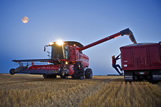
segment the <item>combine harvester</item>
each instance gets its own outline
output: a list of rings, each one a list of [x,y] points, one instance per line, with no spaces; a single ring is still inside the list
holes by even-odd
[[[10,69],[10,74],[20,73],[31,74],[39,74],[43,75],[44,78],[54,78],[58,75],[62,78],[67,78],[68,76],[72,76],[72,78],[77,79],[91,79],[92,77],[92,70],[89,66],[89,57],[82,53],[82,51],[89,48],[114,38],[125,35],[128,35],[130,39],[134,44],[132,45],[124,46],[120,48],[121,52],[121,58],[122,68],[124,71],[124,78],[126,82],[130,82],[134,81],[143,80],[145,79],[151,82],[157,82],[161,80],[161,43],[150,43],[152,44],[141,43],[137,44],[133,34],[130,29],[126,29],[110,36],[104,38],[88,45],[84,46],[81,43],[73,41],[66,41],[62,42],[62,41],[53,42],[48,45],[44,45],[44,52],[46,49],[46,47],[50,46],[52,50],[51,53],[51,58],[49,59],[40,59],[18,60],[13,60],[13,62],[17,62],[20,66],[15,69]],[[34,65],[34,62],[47,62],[51,64],[41,65]],[[32,64],[30,67],[29,65],[23,66],[22,62],[32,62]]]

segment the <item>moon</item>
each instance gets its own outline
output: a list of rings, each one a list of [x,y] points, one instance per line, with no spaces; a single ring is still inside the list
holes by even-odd
[[[24,16],[22,19],[23,24],[24,23],[28,23],[29,19],[27,16]]]

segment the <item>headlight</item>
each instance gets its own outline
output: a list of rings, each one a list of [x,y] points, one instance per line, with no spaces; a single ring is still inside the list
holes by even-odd
[[[61,40],[58,40],[56,43],[57,45],[61,46],[65,43]]]
[[[68,61],[65,61],[66,66],[68,63]]]

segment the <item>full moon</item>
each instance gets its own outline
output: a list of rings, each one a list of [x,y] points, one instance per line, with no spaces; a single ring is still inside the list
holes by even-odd
[[[28,23],[29,19],[28,17],[24,16],[22,19],[23,24],[24,23]]]

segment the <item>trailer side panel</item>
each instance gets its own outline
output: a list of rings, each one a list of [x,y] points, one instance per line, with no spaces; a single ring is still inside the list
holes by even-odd
[[[121,52],[121,59],[122,59],[121,61],[123,70],[161,70],[161,47],[160,43],[153,43],[151,44],[138,44],[134,45],[126,46],[120,48]]]

